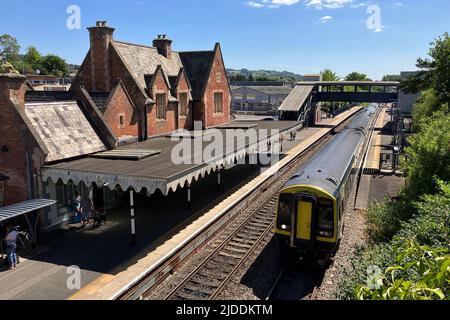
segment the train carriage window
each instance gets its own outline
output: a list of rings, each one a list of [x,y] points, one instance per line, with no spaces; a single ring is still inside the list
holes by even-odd
[[[333,238],[334,234],[334,225],[333,202],[330,200],[320,198],[318,204],[318,236],[323,237],[329,238]]]
[[[280,195],[279,204],[277,222],[277,228],[280,230],[285,231],[289,231],[291,230],[293,207],[292,195],[288,194],[282,194]]]

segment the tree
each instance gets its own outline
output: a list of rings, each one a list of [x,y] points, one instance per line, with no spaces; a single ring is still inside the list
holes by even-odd
[[[34,47],[33,48],[32,46],[27,48],[27,52],[24,56],[24,62],[33,72],[37,72],[35,71],[38,70],[42,69],[42,57],[38,50]]]
[[[0,64],[0,73],[8,73],[19,74],[19,73],[15,68],[10,62],[7,62]]]
[[[439,37],[435,41],[431,43],[431,47],[429,51],[429,58],[424,59],[420,58],[417,61],[418,72],[401,83],[401,90],[407,93],[418,93],[429,89],[433,89],[439,100],[443,104],[450,104],[450,36],[446,31],[443,36]]]
[[[61,58],[55,55],[50,54],[42,58],[42,65],[41,63],[43,70],[42,74],[61,76],[59,77],[67,76],[69,72],[68,71],[67,65],[65,61]]]
[[[424,194],[435,194],[437,190],[436,178],[445,181],[450,181],[450,154],[449,150],[450,132],[450,118],[443,111],[438,111],[431,117],[422,120],[420,132],[414,135],[408,140],[410,146],[405,149],[405,155],[402,160],[402,166],[407,178],[407,186],[405,190],[407,199],[414,201]]]
[[[19,56],[20,46],[18,43],[17,39],[8,34],[4,34],[0,36],[0,60],[3,60],[3,62],[11,62],[9,63],[14,64],[16,63],[20,60]]]
[[[345,77],[345,81],[371,81],[366,74],[361,73],[357,72],[353,72],[351,73]]]
[[[322,80],[325,81],[339,81],[340,79],[340,77],[334,72],[330,69],[326,69],[321,73],[322,75]]]
[[[399,75],[385,75],[384,77],[383,75],[382,81],[395,82],[400,82],[401,80],[401,76]]]
[[[448,110],[448,106],[443,106],[439,100],[433,89],[428,89],[422,93],[420,97],[415,104],[412,112],[413,120],[413,125],[415,133],[421,131],[421,124],[432,116],[435,112],[444,111]]]

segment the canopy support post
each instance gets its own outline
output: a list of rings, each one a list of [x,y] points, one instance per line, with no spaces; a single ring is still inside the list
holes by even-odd
[[[187,208],[188,210],[192,209],[192,205],[191,192],[191,186],[190,182],[187,186]]]
[[[131,229],[131,245],[135,245],[136,243],[136,236],[135,217],[135,213],[134,194],[134,189],[130,189],[130,211]]]
[[[217,174],[217,191],[220,191],[221,189],[221,169],[219,166]]]

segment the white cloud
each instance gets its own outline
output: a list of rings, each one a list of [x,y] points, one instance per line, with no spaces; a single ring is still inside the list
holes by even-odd
[[[368,6],[368,4],[366,3],[356,3],[351,5],[350,4],[350,8],[360,8]]]
[[[252,1],[250,1],[246,3],[249,7],[256,8],[260,8],[264,7],[264,4]]]
[[[250,1],[246,3],[249,6],[255,8],[260,8],[264,7],[271,8],[277,8],[281,6],[289,6],[294,5],[300,2],[302,0],[261,0],[257,1]]]
[[[304,0],[303,2],[306,7],[310,7],[314,8],[318,10],[325,9],[334,9],[346,7],[357,8],[362,7],[368,4],[357,2],[359,3],[355,3],[356,0]],[[301,0],[253,0],[245,3],[247,5],[254,8],[264,8],[262,7],[271,8],[278,8],[282,6],[290,6],[295,5],[301,2]]]
[[[329,16],[325,16],[321,18],[320,17],[320,22],[324,23],[331,22],[333,19],[333,17]]]
[[[297,3],[301,1],[299,0],[273,0],[271,1],[273,5],[285,5],[289,6]]]
[[[341,8],[354,3],[354,0],[309,0],[305,3],[307,7],[313,7],[319,10],[325,8],[330,9],[334,9]]]

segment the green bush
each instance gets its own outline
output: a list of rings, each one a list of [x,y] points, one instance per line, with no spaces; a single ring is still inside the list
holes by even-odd
[[[450,116],[444,112],[437,112],[431,117],[421,122],[421,131],[417,134],[413,135],[408,141],[410,145],[405,151],[405,155],[402,159],[401,164],[407,179],[407,185],[405,189],[405,193],[406,199],[410,202],[419,200],[422,195],[429,194],[435,194],[438,190],[435,177],[443,181],[450,181],[450,154],[449,150],[450,132]]]
[[[391,265],[395,262],[395,257],[393,249],[389,244],[378,244],[368,248],[362,247],[358,248],[356,254],[351,259],[351,266],[343,271],[343,275],[340,279],[338,286],[337,298],[341,300],[356,300],[357,298],[355,288],[358,284],[367,284],[376,268],[383,269]]]
[[[427,195],[422,197],[421,201],[415,203],[415,205],[417,212],[412,220],[402,224],[401,231],[397,234],[401,238],[413,239],[419,242],[420,244],[432,246],[439,248],[444,247],[450,248],[450,183],[446,184],[442,182],[438,181],[441,192],[435,195]]]
[[[369,233],[372,240],[379,241],[376,245],[366,248],[360,248],[352,260],[351,268],[344,271],[344,276],[339,285],[338,298],[343,299],[356,299],[369,294],[367,290],[368,282],[377,282],[373,278],[374,267],[378,270],[387,270],[389,267],[399,265],[399,251],[404,252],[405,238],[413,241],[416,250],[418,245],[429,246],[430,251],[437,252],[442,249],[450,249],[450,183],[446,184],[438,180],[437,184],[441,190],[439,194],[423,196],[420,201],[413,203],[417,211],[409,221],[398,222],[399,217],[398,206],[394,202],[372,204],[369,211]],[[413,268],[409,268],[404,276],[408,279],[417,279],[417,274],[412,278]],[[412,260],[408,257],[402,257],[403,260]],[[357,286],[360,291],[354,291]],[[380,274],[385,276],[387,272]],[[413,297],[408,295],[408,299]]]
[[[422,246],[415,241],[405,239],[394,250],[397,255],[395,264],[385,269],[385,271],[375,275],[376,278],[372,280],[371,286],[361,284],[357,286],[355,294],[358,300],[450,300],[450,258],[449,251],[445,249],[435,249],[428,246]]]
[[[390,241],[402,227],[402,222],[407,221],[413,216],[413,211],[403,200],[401,195],[398,200],[394,201],[380,202],[373,202],[369,204],[368,213],[367,211],[368,226],[367,233],[368,231],[369,240],[374,243]]]

